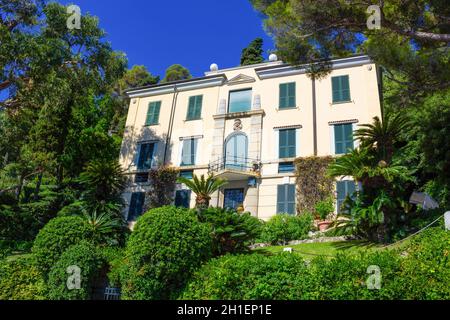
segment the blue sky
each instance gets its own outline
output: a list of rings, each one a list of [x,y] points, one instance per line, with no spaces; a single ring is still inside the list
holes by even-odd
[[[274,48],[273,41],[266,34],[263,29],[261,16],[254,10],[248,0],[196,0],[186,1],[180,0],[166,1],[144,0],[76,0],[66,1],[58,1],[64,4],[77,4],[81,9],[83,14],[88,12],[92,15],[98,16],[100,20],[100,25],[108,34],[108,38],[114,49],[125,52],[129,60],[129,65],[144,64],[152,74],[163,76],[166,68],[172,64],[178,63],[188,68],[194,76],[203,76],[213,62],[218,64],[220,68],[239,66],[241,50],[257,37],[263,37],[265,44],[264,48],[266,59],[268,51]]]

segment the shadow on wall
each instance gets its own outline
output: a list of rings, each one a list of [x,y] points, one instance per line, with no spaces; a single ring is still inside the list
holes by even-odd
[[[134,126],[130,126],[125,128],[120,155],[120,162],[125,170],[130,171],[135,165],[137,161],[136,157],[138,153],[138,145],[143,142],[156,142],[158,143],[156,152],[154,156],[155,161],[154,163],[159,166],[164,164],[164,154],[166,154],[165,164],[172,165],[172,152],[173,144],[171,141],[166,149],[166,144],[168,136],[166,133],[159,135],[150,127],[143,127],[138,133],[134,132]]]

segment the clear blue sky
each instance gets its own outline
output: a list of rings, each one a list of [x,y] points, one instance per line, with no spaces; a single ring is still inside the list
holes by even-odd
[[[114,49],[125,52],[129,60],[129,65],[140,64],[145,65],[152,74],[163,76],[166,68],[172,64],[178,63],[188,68],[194,76],[203,76],[213,62],[218,64],[220,68],[239,66],[241,50],[257,37],[262,37],[264,41],[265,59],[269,50],[273,50],[274,46],[271,38],[267,36],[263,29],[261,16],[254,10],[248,0],[174,0],[170,1],[158,0],[69,0],[58,1],[64,4],[77,4],[81,9],[83,14],[88,12],[100,18],[100,26],[108,33],[108,38]]]

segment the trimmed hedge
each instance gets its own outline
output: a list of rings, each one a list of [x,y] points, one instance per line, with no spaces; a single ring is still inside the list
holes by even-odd
[[[126,257],[127,269],[122,268],[122,289],[124,299],[150,300],[159,299],[167,299],[177,296],[179,290],[183,288],[191,273],[212,255],[212,247],[211,230],[209,225],[199,222],[195,214],[191,211],[185,209],[172,207],[161,207],[150,211],[138,219],[134,231],[131,235],[126,248]]]
[[[417,237],[404,251],[387,250],[356,254],[342,253],[330,260],[320,257],[313,260],[307,266],[299,255],[285,253],[273,256],[263,256],[258,254],[234,256],[229,255],[212,260],[195,273],[181,296],[182,299],[225,300],[253,299],[282,300],[356,300],[441,299],[446,300],[450,299],[450,232],[435,227]],[[381,274],[381,289],[371,291],[366,283],[373,274],[368,273],[369,266],[378,266]]]
[[[81,217],[71,216],[69,217],[58,217],[53,219],[41,229],[34,242],[32,251],[36,258],[37,264],[43,274],[47,274],[59,259],[63,252],[71,246],[79,243],[84,240],[92,238],[91,229],[87,223]]]
[[[299,216],[293,216],[284,214],[273,216],[263,227],[260,240],[263,242],[270,243],[274,245],[288,243],[289,241],[306,239],[309,233],[313,228],[313,218],[311,214],[306,214],[306,213]]]
[[[98,249],[94,245],[87,242],[83,242],[73,246],[66,250],[56,264],[51,270],[48,281],[49,293],[49,298],[55,300],[88,300],[92,298],[92,291],[95,280],[101,276],[101,271],[106,267],[106,262]],[[67,282],[70,275],[67,271],[70,266],[76,266],[80,268],[81,276],[80,289],[68,289]]]

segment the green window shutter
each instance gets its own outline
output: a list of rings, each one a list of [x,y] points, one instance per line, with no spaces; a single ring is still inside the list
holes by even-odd
[[[145,193],[133,193],[131,197],[130,206],[128,214],[128,221],[135,221],[143,212],[145,201]]]
[[[293,215],[295,215],[295,184],[286,184],[284,185],[278,185],[277,196],[277,214],[281,214],[285,213]]]
[[[351,124],[346,124],[342,125],[335,125],[334,127],[335,139],[335,154],[345,154],[354,149],[353,136],[353,125]]]
[[[295,157],[296,155],[296,129],[289,129],[287,130],[280,130],[279,133],[279,157],[282,158],[288,158]]]
[[[188,166],[195,165],[197,147],[198,143],[198,139],[189,139],[183,141],[182,160],[181,166]]]
[[[202,104],[203,96],[199,95],[201,96],[194,96],[190,97],[189,102],[187,118],[187,120],[194,120],[199,119],[201,118]]]
[[[290,83],[280,84],[280,88],[279,107],[280,109],[287,108],[294,108],[296,105],[296,83],[294,82]]]
[[[149,103],[148,111],[147,114],[146,125],[155,125],[159,123],[159,117],[160,113],[161,103],[160,101],[156,102],[153,102]]]
[[[344,181],[338,181],[336,186],[337,192],[337,209],[339,214],[342,210],[341,209],[342,205],[347,197],[348,196],[352,197],[351,196],[355,193],[356,189],[356,185],[354,181],[351,181],[348,180]]]
[[[332,77],[332,87],[333,103],[350,101],[350,97],[349,76],[345,75],[346,76],[342,76]]]
[[[154,143],[146,143],[140,145],[140,149],[138,163],[138,169],[141,170],[151,169],[152,162],[155,145]]]
[[[286,193],[286,189],[285,185],[278,185],[277,196],[277,214],[285,213],[285,203]]]

